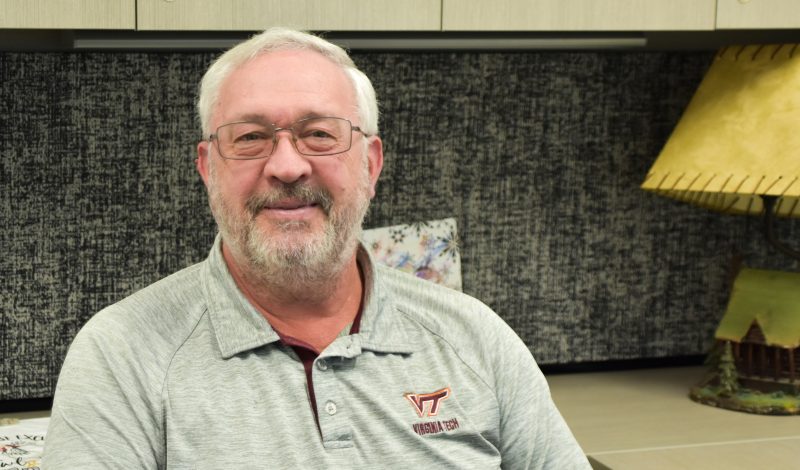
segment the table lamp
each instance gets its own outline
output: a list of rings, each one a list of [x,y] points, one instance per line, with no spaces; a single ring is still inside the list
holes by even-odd
[[[764,230],[767,241],[784,255],[800,260],[800,252],[776,239],[774,228],[775,217],[800,217],[800,49],[797,44],[729,46],[719,51],[684,113],[641,186],[644,190],[724,213],[757,215],[764,218]],[[740,411],[765,414],[800,414],[800,273],[743,268],[736,277],[726,312],[715,334],[715,346],[709,357],[710,374],[690,391],[691,398],[702,403]]]

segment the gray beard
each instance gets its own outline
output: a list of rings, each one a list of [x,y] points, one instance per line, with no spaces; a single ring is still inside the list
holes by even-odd
[[[360,196],[356,202],[348,206],[335,207],[330,192],[321,188],[313,188],[306,184],[287,184],[269,193],[250,196],[243,211],[230,208],[216,187],[214,170],[212,164],[209,192],[209,202],[223,239],[246,274],[248,279],[273,293],[292,298],[324,298],[335,285],[331,280],[341,273],[352,258],[357,247],[363,219],[369,206],[368,188],[369,184],[368,172],[365,165],[359,188]],[[263,207],[285,198],[291,198],[319,206],[327,216],[322,233],[310,235],[310,225],[303,221],[290,221],[277,225],[280,236],[270,236],[260,231],[255,219]]]

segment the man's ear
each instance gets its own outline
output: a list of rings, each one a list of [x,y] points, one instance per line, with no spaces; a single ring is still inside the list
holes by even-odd
[[[375,188],[383,166],[383,151],[381,138],[377,136],[372,136],[368,145],[367,151],[369,178],[370,176],[370,198],[375,197]]]
[[[210,163],[209,159],[211,158],[209,151],[210,142],[206,141],[200,141],[197,146],[197,157],[195,161],[197,170],[207,188],[209,184],[209,173],[210,169],[209,167]]]

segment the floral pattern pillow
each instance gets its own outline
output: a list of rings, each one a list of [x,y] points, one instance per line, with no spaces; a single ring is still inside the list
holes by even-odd
[[[424,279],[458,290],[462,290],[461,271],[456,222],[453,218],[363,230],[362,239],[376,261],[412,274]]]
[[[7,421],[0,418],[0,468],[4,470],[40,470],[45,437],[50,417]]]

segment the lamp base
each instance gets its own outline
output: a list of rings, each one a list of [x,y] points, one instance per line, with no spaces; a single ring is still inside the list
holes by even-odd
[[[706,380],[690,390],[690,397],[695,401],[713,406],[750,413],[776,415],[800,415],[800,350],[798,346],[800,331],[800,273],[742,268],[735,279],[727,309],[715,333],[716,342],[708,357],[709,373]]]
[[[771,415],[800,415],[800,389],[797,385],[787,384],[779,389],[769,392],[748,388],[741,386],[734,391],[720,385],[719,377],[715,377],[710,380],[691,388],[689,396],[693,401],[703,404],[720,408],[754,414]]]

